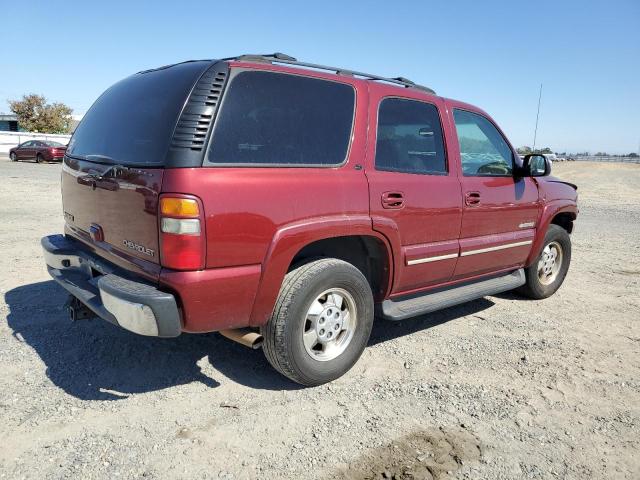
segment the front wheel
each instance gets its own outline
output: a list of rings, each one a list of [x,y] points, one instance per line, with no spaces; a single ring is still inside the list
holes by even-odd
[[[272,316],[262,330],[264,339],[263,348],[267,359],[276,370],[295,382],[308,386],[314,386],[326,383],[338,378],[348,371],[359,359],[369,339],[374,317],[373,296],[369,284],[363,274],[353,265],[338,259],[321,259],[303,265],[291,271],[285,276]]]
[[[10,160],[13,162],[17,161],[17,157],[15,153],[13,152],[11,152],[10,155]]]
[[[535,299],[542,299],[551,296],[562,284],[568,271],[571,259],[571,242],[569,234],[562,227],[552,224],[548,228],[544,241],[544,246],[539,256],[529,267],[525,269],[526,283],[517,291],[525,296]]]

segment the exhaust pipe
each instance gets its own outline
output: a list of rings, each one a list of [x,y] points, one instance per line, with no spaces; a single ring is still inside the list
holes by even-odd
[[[263,342],[263,336],[255,331],[245,328],[237,329],[220,330],[218,333],[229,339],[248,347],[253,349],[257,349],[261,347]]]

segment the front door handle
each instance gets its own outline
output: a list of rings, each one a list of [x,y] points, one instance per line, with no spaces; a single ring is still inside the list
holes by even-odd
[[[404,207],[404,198],[402,192],[384,192],[381,197],[382,206],[386,209],[400,209]]]
[[[474,192],[466,192],[465,197],[465,204],[469,206],[474,206],[479,204],[480,202],[480,193],[476,191],[472,191]]]

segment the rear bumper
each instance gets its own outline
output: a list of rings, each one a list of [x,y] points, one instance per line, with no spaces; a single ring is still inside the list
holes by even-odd
[[[47,269],[54,280],[101,318],[130,331],[146,336],[173,337],[180,335],[182,328],[176,300],[173,295],[159,290],[153,286],[139,281],[126,278],[112,266],[96,255],[82,248],[80,243],[62,235],[52,235],[41,239]]]
[[[41,154],[44,160],[50,162],[58,161],[62,161],[64,157],[64,154],[52,154],[47,152],[42,154]]]

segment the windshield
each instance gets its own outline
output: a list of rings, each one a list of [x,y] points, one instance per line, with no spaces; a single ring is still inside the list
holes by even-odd
[[[71,139],[67,152],[69,156],[98,161],[102,163],[114,163],[122,165],[150,166],[159,167],[163,166],[165,158],[177,119],[194,84],[210,63],[205,60],[178,64],[133,75],[115,84],[100,96],[85,115]]]

